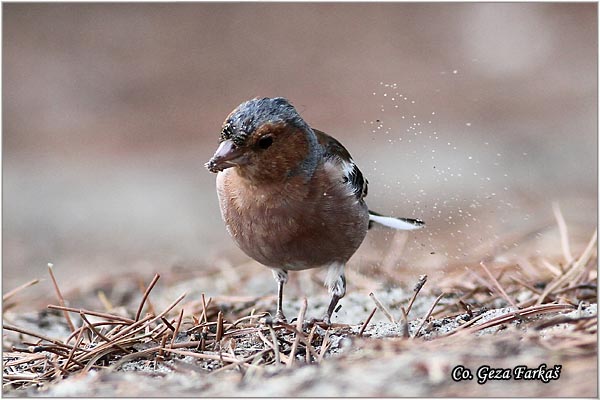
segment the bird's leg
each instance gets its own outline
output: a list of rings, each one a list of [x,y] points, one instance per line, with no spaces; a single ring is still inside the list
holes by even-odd
[[[323,322],[328,325],[330,325],[331,321],[331,316],[338,302],[341,298],[341,297],[335,294],[332,294],[331,300],[326,313],[324,317],[323,318]]]
[[[332,315],[339,300],[345,295],[346,289],[346,281],[344,271],[345,264],[339,263],[334,263],[329,266],[327,274],[326,283],[329,292],[332,296],[329,306],[323,320],[324,324],[330,325]]]
[[[284,282],[279,280],[278,285],[278,293],[277,308],[276,313],[275,320],[278,321],[286,322],[286,318],[284,314],[282,308],[283,296],[283,292]]]
[[[277,268],[273,268],[272,272],[275,279],[278,284],[278,292],[277,309],[275,317],[275,322],[286,322],[286,318],[283,313],[283,309],[282,305],[283,301],[283,289],[284,285],[287,281],[288,275],[287,271]]]

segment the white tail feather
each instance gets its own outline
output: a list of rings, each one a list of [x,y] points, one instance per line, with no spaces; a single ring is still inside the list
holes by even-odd
[[[369,220],[381,225],[400,230],[414,230],[422,228],[424,225],[422,221],[414,220],[414,222],[406,220],[370,214],[369,215]]]

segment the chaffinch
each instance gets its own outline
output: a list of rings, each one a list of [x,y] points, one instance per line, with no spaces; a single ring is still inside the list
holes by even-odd
[[[380,224],[394,229],[411,230],[421,228],[425,223],[417,219],[387,217],[368,210],[365,200],[368,183],[342,144],[332,137],[309,126],[285,98],[256,98],[243,103],[230,113],[224,122],[220,136],[220,143],[214,155],[206,164],[208,170],[217,174],[216,184],[222,217],[229,233],[236,243],[247,255],[271,269],[278,284],[278,297],[276,319],[286,321],[282,310],[283,288],[290,271],[324,267],[328,269],[325,283],[331,295],[331,300],[323,321],[328,324],[335,307],[346,291],[344,268],[346,263],[359,247],[372,223]]]

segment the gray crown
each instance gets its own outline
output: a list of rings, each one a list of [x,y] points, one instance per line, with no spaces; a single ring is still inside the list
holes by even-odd
[[[225,122],[222,129],[221,136],[221,140],[231,139],[238,145],[242,145],[251,134],[258,128],[266,123],[287,123],[302,129],[310,129],[306,123],[287,99],[280,97],[274,98],[256,98],[245,102],[241,104],[233,111]]]

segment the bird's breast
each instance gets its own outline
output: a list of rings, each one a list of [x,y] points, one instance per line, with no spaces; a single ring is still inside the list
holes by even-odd
[[[271,185],[254,185],[237,174],[234,167],[217,174],[217,188],[222,216],[230,234],[238,246],[248,255],[264,265],[288,269],[304,269],[324,265],[336,261],[345,262],[356,250],[366,235],[368,221],[368,211],[366,205],[360,202],[339,182],[321,169],[307,182],[301,175],[292,177],[285,182]]]

